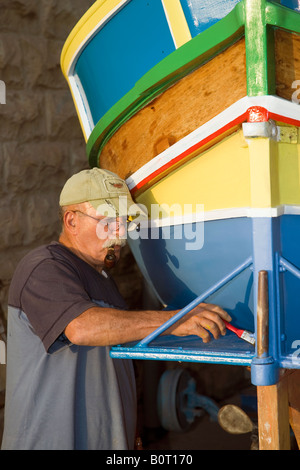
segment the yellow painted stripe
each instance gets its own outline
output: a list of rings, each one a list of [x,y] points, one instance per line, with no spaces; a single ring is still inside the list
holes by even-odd
[[[180,0],[162,0],[169,25],[174,41],[176,48],[178,48],[187,42],[192,39],[190,31],[181,5]]]
[[[251,200],[250,187],[249,154],[248,148],[243,137],[242,131],[238,131],[210,149],[200,154],[193,159],[179,167],[167,176],[142,193],[136,196],[136,201],[146,206],[149,210],[152,204],[166,204],[170,206],[177,203],[183,208],[184,204],[193,206],[191,212],[195,211],[195,204],[204,204],[204,211],[209,211],[219,209],[239,207],[250,207]]]
[[[277,159],[277,145],[274,140],[267,138],[254,138],[248,139],[250,160],[251,190],[251,207],[270,207],[278,205],[279,201]]]
[[[83,16],[72,30],[65,43],[61,55],[61,67],[64,74],[67,78],[68,71],[77,52],[92,32],[102,20],[119,6],[124,3],[124,0],[97,0],[87,12]]]
[[[254,139],[249,139],[249,145],[251,176],[251,203],[252,207],[275,207],[279,205],[295,205],[300,204],[300,145],[291,143],[276,142],[272,139],[262,138],[256,138]]]
[[[278,165],[279,185],[278,189],[281,204],[300,204],[300,130],[299,135],[298,144],[282,143],[278,143]]]
[[[190,212],[196,212],[196,204],[204,204],[204,212],[238,208],[245,208],[262,210],[284,206],[300,206],[300,142],[296,144],[277,142],[272,139],[264,138],[256,138],[245,140],[242,131],[237,131],[236,133],[226,138],[208,150],[196,156],[141,193],[136,195],[136,201],[145,205],[150,213],[151,204],[159,204],[166,208],[165,217],[169,215],[167,210],[178,207],[179,213],[184,210],[184,205],[190,205]]]

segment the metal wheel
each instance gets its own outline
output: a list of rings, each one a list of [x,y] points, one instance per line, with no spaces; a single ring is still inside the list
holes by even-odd
[[[158,413],[162,427],[167,430],[172,431],[184,431],[188,429],[190,425],[184,412],[186,405],[187,396],[185,392],[187,390],[189,381],[191,377],[186,370],[177,368],[179,369],[169,370],[164,372],[160,379],[158,389],[158,395],[157,399],[158,405]]]

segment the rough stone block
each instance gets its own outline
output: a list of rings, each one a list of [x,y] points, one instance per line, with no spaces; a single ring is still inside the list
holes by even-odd
[[[94,2],[94,0],[86,0],[83,2],[79,0],[64,0],[64,2],[57,0],[41,0],[41,28],[44,35],[48,37],[65,40],[75,25],[87,10]]]
[[[25,79],[25,85],[27,89],[36,87],[38,85],[39,81],[46,71],[46,58],[47,42],[44,38],[40,37],[38,39],[34,36],[24,36],[20,38],[21,47],[24,60],[23,63],[23,67]]]
[[[40,28],[39,23],[40,2],[33,0],[2,0],[1,3],[0,28],[1,31],[8,31],[30,34],[38,34]]]
[[[60,56],[63,45],[63,41],[50,40],[43,38],[36,39],[34,36],[25,36],[20,39],[22,52],[24,59],[24,64],[23,68],[26,87],[31,88],[56,89],[62,88],[67,90],[67,84],[63,76],[60,66]]]
[[[46,87],[50,89],[63,89],[67,90],[68,86],[66,81],[62,73],[60,65],[60,59],[61,53],[63,46],[63,41],[58,40],[54,39],[48,39],[46,44],[45,55],[46,58],[44,72],[41,76],[37,84]]]
[[[46,117],[47,135],[52,139],[69,139],[78,138],[79,134],[81,131],[80,126],[73,102],[68,91],[58,91],[55,93],[46,92]]]
[[[8,34],[3,33],[0,38],[0,77],[5,83],[7,87],[20,88],[24,85],[22,61],[22,53],[19,38],[13,34],[7,33]]]
[[[3,227],[0,233],[0,244],[3,249],[9,249],[16,245],[21,245],[23,242],[24,218],[22,205],[20,200],[17,200],[13,198],[9,198],[10,205],[6,199],[5,203],[1,201],[0,208],[0,216],[3,223]]]
[[[2,142],[16,140],[26,142],[36,138],[40,138],[45,135],[44,114],[44,108],[43,95],[34,92],[26,91],[12,91],[8,88],[6,91],[6,104],[0,106],[0,139]]]

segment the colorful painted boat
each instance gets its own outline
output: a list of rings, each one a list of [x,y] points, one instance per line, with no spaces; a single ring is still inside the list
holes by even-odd
[[[199,299],[220,305],[230,313],[236,326],[257,332],[258,273],[268,271],[269,344],[267,352],[260,357],[255,348],[230,333],[224,338],[205,346],[200,339],[160,336],[161,330],[137,344],[112,348],[112,356],[251,365],[253,383],[268,384],[277,382],[279,368],[300,368],[300,301],[297,295],[300,285],[300,130],[300,5],[298,0],[285,0],[280,3],[263,0],[150,0],[98,0],[75,27],[65,45],[61,57],[62,70],[69,84],[87,145],[90,166],[101,166],[117,173],[125,179],[136,202],[145,206],[149,213],[151,221],[128,233],[128,241],[142,273],[160,301],[168,308],[183,308]]]

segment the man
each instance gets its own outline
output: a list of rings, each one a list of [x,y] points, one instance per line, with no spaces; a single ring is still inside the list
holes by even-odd
[[[60,195],[63,225],[59,241],[33,250],[19,264],[12,280],[9,295],[5,424],[2,449],[90,449],[132,449],[134,444],[136,417],[136,404],[134,371],[130,360],[113,360],[109,355],[109,346],[141,339],[159,326],[177,312],[162,311],[128,311],[113,281],[104,269],[108,258],[119,259],[126,228],[125,224],[129,206],[133,203],[125,182],[112,173],[97,168],[77,173],[67,181]],[[211,333],[215,338],[226,333],[222,319],[230,321],[230,316],[219,307],[202,304],[185,321],[173,327],[172,334],[180,336],[196,334],[208,341]],[[113,210],[114,218],[106,217]]]

